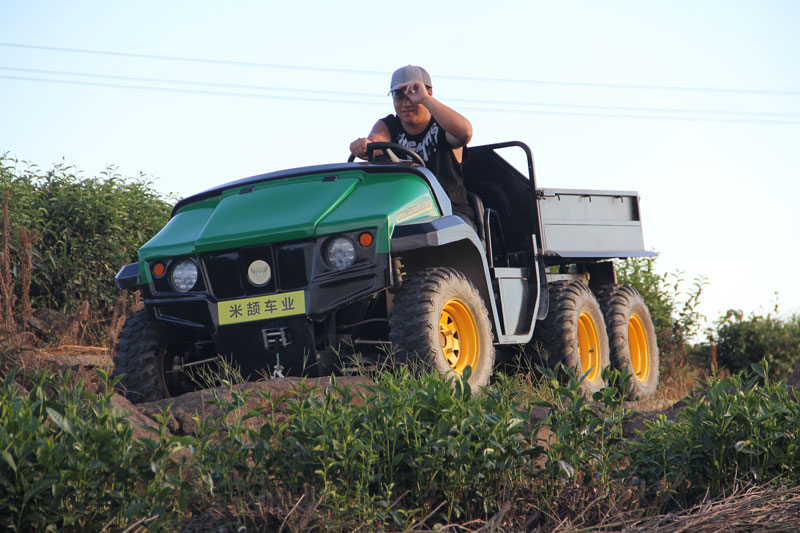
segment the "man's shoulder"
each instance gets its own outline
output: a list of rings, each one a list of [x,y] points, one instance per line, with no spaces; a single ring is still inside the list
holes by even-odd
[[[402,130],[402,126],[399,119],[396,115],[390,114],[382,118],[378,121],[384,123],[389,131],[389,134],[393,142],[397,142],[397,138]]]
[[[379,120],[386,123],[390,126],[394,126],[399,124],[399,120],[397,116],[393,114],[390,114],[380,119]]]

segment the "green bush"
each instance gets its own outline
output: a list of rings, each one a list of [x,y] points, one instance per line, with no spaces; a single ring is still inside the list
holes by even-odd
[[[33,165],[24,168],[15,160],[0,154],[0,193],[10,190],[9,202],[11,247],[12,257],[18,257],[19,245],[17,237],[22,226],[39,234],[33,246],[34,262],[31,295],[34,307],[73,312],[81,301],[89,301],[94,311],[110,313],[118,296],[112,279],[122,265],[136,261],[136,250],[163,226],[169,218],[171,206],[153,187],[152,181],[144,176],[134,179],[120,176],[111,167],[96,178],[81,177],[73,167],[57,164],[52,170],[44,171]],[[13,264],[12,276],[17,279],[20,266]]]
[[[219,496],[241,505],[241,495],[292,494],[294,501],[310,490],[318,508],[340,523],[356,523],[368,528],[386,524],[405,528],[432,513],[432,519],[448,520],[491,515],[509,496],[530,465],[534,448],[526,441],[524,430],[527,414],[514,381],[505,377],[483,394],[473,395],[465,377],[449,383],[434,375],[413,377],[403,368],[396,374],[382,374],[363,402],[353,402],[351,389],[334,384],[320,396],[311,393],[288,404],[289,418],[277,425],[267,417],[262,427],[245,431],[238,423],[215,427],[207,419],[200,442],[212,442],[208,435],[224,431],[228,442],[224,449],[200,444],[195,453],[200,469],[207,468],[199,477]],[[236,394],[226,409],[230,412],[243,404],[242,398]]]
[[[722,496],[738,482],[765,483],[777,480],[795,486],[800,483],[800,401],[784,383],[769,380],[768,365],[752,365],[753,374],[742,372],[723,379],[716,378],[704,383],[706,391],[687,400],[685,407],[672,422],[661,414],[643,431],[641,441],[633,444],[634,452],[631,457],[633,475],[652,491],[669,495],[680,506],[694,505],[704,498]]]
[[[147,524],[148,530],[167,528],[186,506],[187,484],[182,480],[181,465],[172,460],[171,455],[182,446],[179,438],[167,438],[163,420],[160,432],[151,439],[134,439],[131,427],[111,405],[112,392],[95,394],[86,389],[83,382],[71,382],[70,374],[58,379],[45,371],[23,379],[31,391],[19,395],[15,371],[6,376],[0,395],[0,510],[0,529],[17,531],[44,530],[120,530],[135,523]],[[100,374],[107,391],[113,390],[104,373]]]
[[[794,364],[800,357],[800,315],[794,315],[784,320],[770,314],[763,316],[753,314],[745,320],[740,312],[730,311],[717,324],[716,331],[710,335],[711,339],[717,346],[718,363],[735,372],[748,368],[753,364],[766,359],[774,376],[786,377],[792,372]]]
[[[137,437],[115,409],[109,392],[93,393],[72,377],[57,378],[45,373],[6,376],[0,397],[0,530],[124,530],[137,524],[148,530],[178,530],[188,510],[263,530],[393,530],[425,528],[452,522],[478,527],[512,501],[515,514],[507,516],[510,529],[598,526],[619,512],[638,517],[693,505],[724,494],[738,482],[770,483],[776,480],[789,487],[800,487],[800,400],[783,384],[770,380],[766,366],[753,366],[753,372],[705,382],[707,390],[691,398],[673,422],[660,415],[632,440],[623,430],[634,415],[626,401],[628,375],[611,369],[603,376],[610,385],[593,395],[594,404],[581,395],[574,375],[565,386],[547,369],[535,399],[518,379],[499,375],[495,385],[474,396],[465,379],[447,383],[435,375],[413,376],[406,371],[377,375],[370,394],[354,399],[352,390],[342,386],[293,392],[269,402],[274,409],[244,412],[248,394],[227,384],[230,400],[216,399],[225,416],[198,418],[194,437],[174,437],[166,433],[167,415],[157,417],[159,427],[151,438]],[[533,403],[547,407],[549,413],[534,424],[527,408]],[[189,448],[186,462],[173,454],[181,448]],[[102,390],[113,390],[101,372]],[[533,434],[548,441],[542,447]]]
[[[579,388],[580,379],[575,374],[574,370],[561,367],[554,370],[542,369],[543,375],[550,381],[549,398],[534,402],[538,405],[548,408],[548,415],[542,422],[556,438],[547,448],[546,470],[551,481],[568,480],[573,483],[610,485],[623,470],[627,455],[627,444],[623,438],[623,423],[634,417],[634,412],[624,404],[628,397],[630,374],[609,367],[603,370],[603,379],[609,385],[592,395],[595,405],[591,404]],[[568,375],[568,383],[562,386],[555,376],[560,373]]]

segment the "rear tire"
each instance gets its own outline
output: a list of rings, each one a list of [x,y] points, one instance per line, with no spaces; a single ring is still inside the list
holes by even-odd
[[[461,376],[468,365],[472,368],[468,382],[472,388],[488,385],[493,371],[495,356],[491,323],[483,300],[473,285],[458,271],[447,268],[430,268],[415,273],[404,281],[394,301],[390,321],[390,337],[395,354],[401,361],[418,361],[433,368],[444,377]]]
[[[652,395],[656,392],[659,381],[659,354],[655,329],[648,309],[643,299],[636,289],[630,286],[611,285],[601,288],[597,293],[605,318],[611,352],[610,356],[613,366],[619,369],[627,369],[631,376],[630,391],[635,399]]]
[[[542,342],[549,355],[548,363],[554,367],[559,361],[566,367],[576,370],[578,377],[585,376],[579,388],[588,396],[606,386],[602,376],[602,370],[610,364],[608,338],[603,315],[599,303],[587,285],[579,281],[557,281],[548,284],[550,301],[548,315],[538,326],[537,339]]]

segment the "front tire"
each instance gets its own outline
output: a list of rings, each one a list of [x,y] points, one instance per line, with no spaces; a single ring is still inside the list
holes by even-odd
[[[599,298],[605,317],[611,352],[611,362],[617,369],[627,369],[631,376],[630,389],[634,398],[642,398],[655,394],[659,381],[659,354],[655,329],[647,305],[636,289],[630,286],[621,286],[613,285],[600,289]]]
[[[578,377],[585,376],[580,386],[582,391],[588,396],[606,386],[602,376],[602,370],[610,364],[608,339],[603,315],[599,303],[587,285],[580,281],[557,281],[548,284],[550,301],[548,315],[538,327],[539,331],[537,337],[543,344],[548,353],[550,366],[555,366],[559,361],[566,367],[577,370]]]
[[[141,310],[128,318],[119,336],[113,357],[114,367],[113,376],[122,376],[117,386],[118,391],[133,403],[151,402],[175,396],[199,388],[183,371],[174,371],[169,369],[170,354],[180,352],[175,346],[170,347],[161,329],[147,317],[145,310]]]
[[[458,271],[448,268],[430,268],[415,273],[404,281],[394,301],[390,321],[390,337],[396,358],[416,360],[434,368],[443,377],[462,376],[467,366],[471,367],[471,374],[468,381],[472,388],[488,385],[493,371],[495,356],[491,323],[483,300],[473,285]]]

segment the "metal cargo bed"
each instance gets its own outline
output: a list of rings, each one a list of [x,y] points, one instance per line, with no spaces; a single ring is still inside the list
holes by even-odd
[[[536,198],[541,222],[542,248],[546,258],[595,259],[621,257],[651,257],[657,254],[645,250],[641,224],[638,193],[630,191],[616,191],[557,189],[536,189]]]

